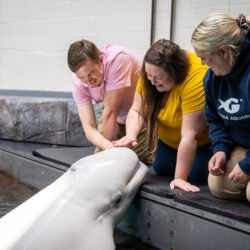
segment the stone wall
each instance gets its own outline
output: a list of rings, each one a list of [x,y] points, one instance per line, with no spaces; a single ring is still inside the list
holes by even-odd
[[[18,141],[23,141],[44,143],[61,145],[82,146],[87,146],[91,145],[87,139],[83,131],[75,103],[72,99],[25,97],[8,97],[0,96],[0,139],[4,139]],[[100,115],[101,109],[101,104],[95,106],[97,120]]]

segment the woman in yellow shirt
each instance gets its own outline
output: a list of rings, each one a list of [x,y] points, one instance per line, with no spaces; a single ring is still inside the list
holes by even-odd
[[[208,161],[211,156],[207,125],[204,113],[204,93],[202,81],[208,67],[202,65],[200,60],[194,53],[183,50],[176,44],[165,39],[161,39],[153,44],[149,49],[144,57],[141,76],[137,86],[133,104],[128,114],[126,122],[126,136],[115,142],[114,146],[138,146],[137,138],[140,133],[142,126],[146,124],[148,135],[144,142],[144,147],[149,148],[149,154],[156,149],[155,154],[155,159],[152,165],[157,174],[165,176],[171,176],[175,178],[170,184],[171,189],[178,188],[187,191],[197,192],[200,189],[189,182],[206,182],[208,173]]]

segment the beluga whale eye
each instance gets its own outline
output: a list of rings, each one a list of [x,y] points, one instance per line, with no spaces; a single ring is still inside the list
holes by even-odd
[[[115,206],[118,206],[120,203],[122,199],[122,195],[121,192],[117,192],[113,194],[112,197],[111,203]]]

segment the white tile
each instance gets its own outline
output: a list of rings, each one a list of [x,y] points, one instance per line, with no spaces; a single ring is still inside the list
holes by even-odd
[[[99,46],[109,42],[117,43],[129,48],[142,58],[150,45],[151,9],[152,0],[0,0],[0,88],[37,89],[45,89],[66,91],[70,85],[69,73],[67,68],[66,59],[67,51],[70,44],[75,41],[84,38],[92,41]],[[190,40],[193,30],[204,17],[211,12],[220,11],[226,12],[236,17],[241,13],[249,15],[250,11],[250,0],[177,0],[175,8],[173,34],[173,40],[185,49],[192,50]],[[170,33],[170,0],[156,0],[155,40],[162,38],[168,38]],[[17,71],[13,75],[13,67]]]

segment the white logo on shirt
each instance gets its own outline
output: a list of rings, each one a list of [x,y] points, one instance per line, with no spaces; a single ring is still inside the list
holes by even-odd
[[[218,99],[219,103],[220,101],[220,107],[219,105],[218,109],[222,109],[222,108],[228,113],[233,114],[239,111],[240,107],[239,100],[235,98],[231,98],[229,99],[224,102],[222,100]]]

